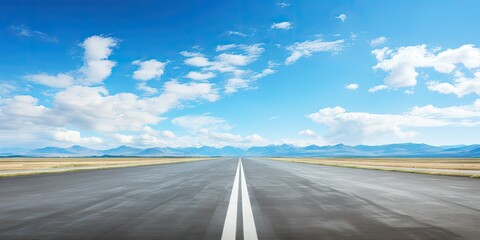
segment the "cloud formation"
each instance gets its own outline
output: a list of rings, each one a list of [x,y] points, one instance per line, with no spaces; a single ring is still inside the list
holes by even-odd
[[[341,22],[345,22],[348,18],[346,14],[341,14],[335,17],[335,18],[340,20]]]
[[[70,73],[60,73],[56,75],[52,75],[44,73],[36,74],[28,74],[24,76],[26,79],[39,84],[55,88],[66,88],[73,85],[85,85],[87,86],[100,84],[104,80],[111,75],[113,66],[116,66],[116,62],[109,60],[108,58],[112,53],[112,48],[116,46],[118,42],[114,37],[92,36],[84,40],[80,45],[84,49],[83,66],[74,72]]]
[[[358,89],[359,85],[360,84],[354,83],[349,84],[345,85],[345,88],[350,90],[354,90]]]
[[[36,30],[30,29],[28,26],[24,25],[11,25],[9,28],[10,31],[19,36],[23,37],[32,38],[36,38],[44,41],[51,42],[55,43],[58,42],[57,38],[53,36],[51,36],[43,32]]]
[[[277,29],[288,30],[292,28],[292,24],[290,22],[286,21],[284,22],[275,23],[270,27],[273,29]]]
[[[310,57],[313,53],[322,52],[326,52],[337,53],[343,50],[343,46],[344,40],[329,41],[325,41],[320,38],[311,41],[297,42],[285,48],[292,53],[290,55],[285,61],[286,65],[292,64],[302,57]]]
[[[449,49],[437,52],[427,49],[427,45],[421,45],[401,47],[397,49],[391,49],[387,47],[373,50],[372,53],[376,58],[378,62],[373,68],[382,70],[388,73],[387,77],[384,80],[386,87],[395,89],[405,87],[412,87],[417,85],[417,78],[419,75],[418,69],[432,69],[436,72],[443,74],[449,74],[453,75],[454,83],[443,82],[439,81],[430,81],[426,84],[430,90],[445,94],[452,93],[460,97],[472,93],[480,94],[480,90],[478,78],[480,75],[480,49],[471,44],[466,44],[454,49]],[[473,74],[474,78],[465,77],[465,72]]]
[[[164,73],[164,69],[167,63],[165,62],[161,62],[155,59],[149,59],[151,60],[140,61],[142,60],[137,60],[132,62],[133,65],[138,65],[139,67],[133,74],[133,78],[140,81],[147,81],[160,78]]]
[[[383,36],[376,38],[371,40],[370,42],[370,46],[375,47],[376,47],[385,43],[386,41],[387,43],[387,38]]]
[[[324,137],[332,143],[342,143],[355,144],[371,142],[379,138],[386,137],[394,139],[408,139],[417,135],[417,132],[411,129],[442,127],[449,126],[456,127],[460,126],[465,127],[476,127],[480,126],[480,99],[469,105],[455,106],[441,108],[430,105],[419,107],[414,107],[408,112],[401,114],[378,114],[363,112],[350,112],[339,106],[321,109],[317,112],[307,115],[313,122],[328,126],[328,132]]]

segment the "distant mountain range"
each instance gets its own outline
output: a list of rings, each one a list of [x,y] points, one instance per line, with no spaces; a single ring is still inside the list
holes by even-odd
[[[296,157],[468,157],[480,157],[480,145],[438,146],[431,146],[426,144],[406,143],[394,144],[374,146],[361,145],[351,146],[340,144],[329,146],[320,146],[312,145],[304,147],[298,147],[286,144],[280,145],[273,145],[244,149],[228,146],[220,148],[210,147],[206,146],[198,148],[169,148],[171,147],[161,148],[157,147],[144,149],[126,146],[122,146],[106,150],[96,150],[77,145],[68,148],[48,147],[32,150],[20,148],[0,148],[0,156],[6,157],[11,156],[42,157],[92,157],[96,156],[111,157],[135,157],[188,156],[273,156]]]

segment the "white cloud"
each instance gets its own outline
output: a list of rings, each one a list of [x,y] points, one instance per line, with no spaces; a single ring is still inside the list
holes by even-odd
[[[276,4],[282,8],[289,7],[290,5],[290,3],[281,2]]]
[[[112,69],[117,63],[108,59],[112,52],[112,48],[116,46],[118,42],[115,38],[99,36],[92,36],[84,40],[84,41],[80,46],[84,48],[85,51],[83,59],[84,61],[83,66],[74,73],[61,73],[56,75],[44,74],[29,74],[25,75],[25,78],[36,83],[55,88],[66,88],[75,84],[78,85],[95,85],[100,83],[111,75]]]
[[[360,84],[354,83],[349,84],[345,85],[345,88],[350,90],[354,90],[358,89],[359,85]]]
[[[147,86],[145,82],[140,82],[136,84],[136,88],[141,91],[143,91],[148,95],[152,95],[157,93],[158,91],[157,89],[149,86]]]
[[[386,56],[390,55],[392,52],[392,50],[387,47],[383,47],[385,48],[377,49],[373,49],[371,53],[376,57],[377,61],[382,61],[384,60]]]
[[[167,63],[165,62],[161,62],[157,60],[153,59],[144,61],[137,60],[132,62],[132,64],[137,65],[139,66],[138,70],[135,71],[133,77],[134,79],[142,81],[148,81],[148,80],[160,78],[164,73],[164,69]]]
[[[252,61],[251,60],[248,55],[233,54],[223,53],[217,56],[218,61],[226,65],[239,66],[244,66],[250,63]]]
[[[245,89],[249,88],[249,80],[242,79],[238,78],[231,78],[230,80],[229,78],[225,87],[225,93],[231,93],[238,92],[239,89]]]
[[[9,27],[9,30],[16,34],[16,35],[24,37],[35,38],[49,42],[53,42],[55,43],[57,42],[57,38],[53,36],[51,36],[43,32],[37,30],[33,30],[28,27],[24,25],[13,25]]]
[[[0,82],[0,98],[3,95],[7,95],[17,90],[17,88],[16,86],[6,82]]]
[[[263,70],[261,70],[263,71],[259,73],[254,75],[252,78],[254,80],[256,80],[264,77],[275,73],[276,71],[272,69],[268,68],[267,68]]]
[[[161,118],[157,116],[157,112],[149,111],[148,104],[145,99],[139,99],[136,95],[129,93],[121,93],[113,95],[109,95],[107,90],[103,87],[96,87],[74,86],[55,95],[54,102],[56,111],[64,118],[64,122],[74,125],[83,129],[92,130],[103,132],[108,132],[120,130],[136,130],[147,124],[154,124],[159,122]]]
[[[454,94],[460,97],[473,93],[480,95],[480,71],[473,73],[474,77],[470,78],[463,76],[458,77],[455,79],[453,84],[445,82],[431,81],[427,81],[427,86],[429,90],[445,94]]]
[[[80,68],[79,72],[83,74],[83,77],[77,79],[78,82],[85,85],[92,85],[100,83],[109,76],[111,75],[112,69],[117,63],[108,59],[112,52],[113,47],[117,46],[118,42],[115,38],[109,37],[97,36],[93,36],[86,39],[81,45],[85,50],[84,61],[84,65]]]
[[[30,74],[25,76],[25,78],[33,82],[50,87],[55,88],[66,88],[74,84],[75,79],[70,75],[61,73],[55,76],[46,74]]]
[[[182,51],[181,50],[180,54],[185,57],[197,57],[202,56],[204,55],[198,52]]]
[[[212,65],[212,63],[210,63],[208,59],[202,56],[194,56],[189,58],[188,58],[183,62],[187,65],[197,67],[204,67]]]
[[[317,137],[318,135],[313,131],[309,129],[306,129],[299,131],[298,134],[306,137]]]
[[[206,129],[210,131],[215,130],[228,130],[232,127],[224,119],[207,115],[187,115],[179,117],[172,119],[172,123],[185,129],[197,131],[201,129]]]
[[[211,72],[207,72],[203,73],[194,71],[190,71],[186,76],[186,77],[191,79],[194,80],[207,80],[215,77],[216,76],[215,74]]]
[[[478,85],[475,77],[470,79],[464,77],[461,71],[466,71],[475,74],[480,71],[480,48],[475,48],[475,45],[467,44],[455,49],[448,49],[444,51],[437,50],[437,51],[427,49],[426,45],[420,45],[403,47],[393,50],[388,48],[376,49],[372,51],[379,62],[372,69],[381,69],[389,74],[384,80],[385,84],[390,88],[411,87],[417,85],[418,68],[433,68],[436,72],[446,74],[454,73],[455,79],[455,84],[436,81],[431,81],[427,84],[430,90],[442,93],[452,93],[461,96],[472,93],[478,93]]]
[[[216,51],[219,52],[219,51],[223,51],[238,47],[238,45],[236,44],[228,44],[224,45],[219,45],[216,47]]]
[[[258,73],[254,72],[246,67],[258,59],[264,51],[262,44],[253,44],[249,45],[241,44],[229,44],[225,45],[218,45],[215,50],[220,53],[211,60],[199,53],[183,52],[181,53],[188,58],[184,62],[191,66],[195,66],[200,68],[201,72],[193,71],[189,72],[186,77],[196,80],[205,80],[219,76],[223,76],[228,78],[225,85],[225,93],[231,93],[236,92],[240,89],[251,89],[250,84],[259,79],[276,72],[272,69],[276,66],[270,61],[267,68]]]
[[[393,88],[408,87],[415,86],[417,82],[416,76],[417,78],[418,74],[416,71],[416,67],[424,67],[428,66],[430,61],[429,59],[432,58],[426,48],[426,45],[420,45],[416,46],[401,47],[394,53],[390,53],[391,59],[384,59],[378,62],[379,63],[372,68],[375,69],[382,69],[390,74],[384,80],[386,85]],[[381,58],[379,54],[376,59]]]
[[[414,94],[414,91],[409,89],[408,89],[404,91],[405,94],[410,95]]]
[[[312,41],[297,42],[292,45],[285,48],[290,51],[291,55],[286,59],[285,64],[292,64],[302,57],[308,57],[317,52],[328,52],[337,53],[341,51],[343,47],[344,40],[338,40],[330,42],[321,40],[320,38]]]
[[[113,134],[115,135],[113,136],[116,141],[122,144],[130,144],[134,143],[135,139],[134,136],[130,135],[117,134]]]
[[[31,96],[27,95],[20,95],[10,98],[0,98],[0,115],[3,123],[14,122],[20,118],[24,118],[34,122],[34,118],[39,117],[49,112],[48,108],[42,105],[39,105],[39,100]],[[10,119],[6,119],[9,117],[10,115]]]
[[[388,89],[388,86],[383,84],[382,85],[378,85],[373,87],[368,90],[368,92],[372,93],[383,90]]]
[[[162,135],[167,138],[175,138],[176,136],[172,131],[164,130],[163,132],[162,130]]]
[[[348,112],[341,107],[327,108],[320,109],[319,111],[308,115],[309,118],[316,123],[322,124],[328,127],[329,131],[325,137],[331,142],[342,143],[355,144],[374,141],[376,138],[388,137],[396,139],[406,139],[415,137],[418,133],[410,129],[415,128],[427,128],[451,126],[473,127],[480,126],[480,100],[476,100],[473,104],[469,105],[447,107],[443,108],[435,107],[431,105],[420,107],[414,107],[408,112],[401,114],[377,114],[362,112]]]
[[[277,29],[288,30],[292,28],[292,24],[290,22],[286,21],[284,22],[275,23],[270,27],[273,29]]]
[[[247,37],[247,34],[237,31],[227,31],[227,34],[230,35],[234,35],[242,37]]]
[[[370,42],[370,46],[374,47],[384,44],[387,40],[387,38],[383,36],[376,38],[371,40]]]
[[[53,132],[53,138],[58,141],[74,143],[81,144],[94,144],[103,143],[103,139],[96,137],[81,137],[81,133],[80,132],[66,129],[59,129]]]
[[[348,18],[346,14],[341,14],[338,16],[334,18],[341,20],[339,21],[345,22]]]

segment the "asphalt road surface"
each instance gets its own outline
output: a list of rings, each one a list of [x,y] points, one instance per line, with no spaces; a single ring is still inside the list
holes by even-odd
[[[333,167],[245,158],[240,163],[236,157],[215,160],[173,164],[29,176],[0,179],[0,239],[214,239],[374,239],[480,239],[480,180],[476,179]]]

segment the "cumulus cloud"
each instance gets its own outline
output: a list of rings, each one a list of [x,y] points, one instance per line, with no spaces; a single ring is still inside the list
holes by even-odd
[[[453,83],[434,81],[428,81],[427,86],[429,90],[444,94],[454,94],[458,96],[458,97],[462,97],[466,95],[474,93],[480,96],[480,71],[478,71],[473,73],[473,77],[469,78],[462,75],[455,78]]]
[[[75,131],[66,129],[60,129],[53,132],[53,138],[58,141],[65,142],[67,142],[79,144],[96,144],[103,143],[103,139],[96,137],[81,137],[81,133],[79,131]]]
[[[370,46],[374,47],[384,44],[387,40],[387,38],[383,36],[376,38],[371,40],[370,42]]]
[[[117,46],[118,42],[115,38],[100,36],[92,36],[84,40],[80,45],[85,50],[83,58],[84,62],[82,67],[73,73],[60,73],[56,75],[52,75],[43,73],[39,74],[29,74],[25,75],[26,79],[39,84],[54,88],[66,88],[75,84],[78,85],[87,85],[87,86],[99,84],[104,80],[111,75],[112,69],[117,63],[107,59],[112,53],[112,48]]]
[[[334,18],[341,20],[339,21],[345,22],[348,18],[346,14],[341,14],[337,16]]]
[[[372,69],[380,69],[388,73],[387,77],[384,80],[386,87],[395,89],[405,87],[411,87],[417,85],[417,78],[419,74],[417,69],[422,68],[429,68],[439,73],[446,74],[454,74],[454,84],[446,82],[431,81],[426,84],[430,90],[442,93],[453,93],[460,97],[467,94],[479,92],[478,83],[478,72],[480,72],[480,49],[471,44],[467,44],[455,49],[448,49],[444,51],[436,51],[427,49],[427,45],[420,45],[403,47],[393,50],[386,47],[381,49],[376,49],[371,52],[379,62]],[[465,78],[462,71],[466,71],[471,73],[476,77],[472,78]]]
[[[159,122],[161,118],[157,116],[158,113],[148,109],[147,99],[141,99],[137,96],[131,93],[119,93],[114,95],[110,95],[105,87],[96,87],[74,86],[61,92],[57,93],[54,99],[55,110],[61,114],[65,121],[83,129],[104,132],[108,132],[120,130],[136,130],[147,124],[154,124]]]
[[[116,141],[122,144],[131,144],[135,142],[135,137],[132,135],[115,134],[114,133],[113,137]]]
[[[282,2],[277,3],[278,6],[282,8],[289,7],[290,5],[290,3]]]
[[[354,90],[358,89],[359,85],[360,84],[354,83],[349,84],[345,85],[345,88],[350,90]]]
[[[75,80],[72,76],[68,74],[61,73],[56,75],[40,74],[30,74],[25,76],[26,79],[39,84],[54,88],[66,88],[74,84]]]
[[[137,80],[144,81],[146,81],[159,78],[164,74],[164,69],[167,63],[165,62],[161,62],[155,59],[151,59],[151,60],[142,61],[138,60],[132,62],[132,64],[137,65],[140,67],[135,71],[134,72],[133,78]]]
[[[227,44],[225,45],[218,45],[215,50],[219,53],[211,59],[209,59],[200,53],[186,52],[181,52],[181,54],[188,58],[183,62],[188,65],[200,68],[201,72],[193,71],[189,72],[186,77],[195,80],[207,80],[214,77],[221,76],[228,78],[225,85],[225,93],[234,93],[241,89],[252,89],[251,84],[257,80],[271,74],[275,73],[275,64],[269,62],[268,67],[259,72],[255,72],[249,69],[248,66],[259,58],[264,51],[262,44],[253,44],[249,45],[243,44]]]
[[[183,62],[187,65],[188,65],[196,67],[206,67],[211,65],[213,63],[210,63],[208,59],[203,56],[193,56],[189,58],[188,58]]]
[[[270,27],[273,29],[277,29],[288,30],[292,28],[292,24],[290,22],[286,21],[284,22],[275,23]]]
[[[327,126],[329,130],[328,134],[325,136],[330,142],[355,144],[367,142],[383,137],[391,137],[401,139],[408,139],[416,136],[418,132],[411,130],[418,128],[427,128],[451,126],[458,126],[469,127],[480,126],[480,99],[470,105],[456,106],[443,108],[435,107],[431,105],[420,107],[414,107],[408,112],[401,114],[378,114],[363,112],[349,112],[342,107],[324,108],[307,116],[314,122]]]
[[[55,94],[52,109],[39,104],[39,100],[30,96],[17,96],[10,98],[1,99],[0,114],[1,127],[8,129],[17,129],[31,125],[49,127],[57,127],[74,126],[80,129],[102,132],[111,132],[123,130],[137,130],[146,125],[155,124],[163,119],[160,115],[174,108],[181,108],[185,101],[216,101],[219,96],[213,84],[207,83],[180,83],[175,80],[164,83],[163,92],[159,96],[141,98],[131,93],[118,93],[111,96],[105,87],[72,86]]]
[[[146,95],[152,95],[157,93],[158,91],[157,89],[146,85],[146,83],[142,81],[143,82],[140,82],[136,84],[136,88],[141,91],[145,92]]]
[[[17,88],[16,86],[6,82],[0,82],[0,98],[2,95],[4,96],[9,94],[17,90]]]
[[[344,40],[338,40],[329,42],[324,40],[320,38],[312,41],[297,42],[285,48],[291,52],[290,56],[286,59],[285,64],[289,65],[294,63],[302,57],[310,57],[313,53],[320,52],[328,52],[337,53],[343,50],[343,46]]]
[[[190,71],[186,76],[186,77],[191,79],[194,80],[207,80],[215,77],[216,76],[215,74],[211,72],[207,72],[203,73],[194,71]]]
[[[237,78],[231,78],[229,79],[228,79],[227,83],[225,86],[225,93],[229,94],[232,93],[238,92],[239,89],[245,89],[249,88],[249,85],[250,81],[248,80]]]
[[[84,41],[81,45],[85,50],[84,59],[84,65],[80,68],[79,72],[83,74],[83,77],[79,78],[78,81],[80,84],[87,85],[94,85],[100,83],[104,80],[111,75],[112,69],[116,64],[116,62],[107,59],[112,53],[112,48],[118,45],[118,40],[114,38],[110,37],[98,36],[91,36]]]
[[[377,85],[369,89],[368,92],[372,93],[376,93],[375,92],[383,90],[388,89],[388,86],[383,84],[381,85]]]
[[[192,130],[208,129],[209,130],[228,130],[232,127],[224,119],[207,115],[187,115],[179,117],[172,119],[172,123],[185,129]]]
[[[162,130],[162,135],[167,138],[175,138],[176,136],[173,132],[168,130],[164,130],[163,132]]]
[[[299,131],[298,134],[306,137],[317,137],[318,135],[313,131],[309,129],[306,129]]]

